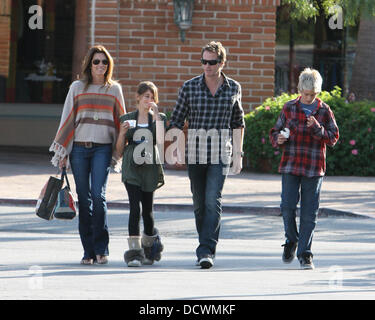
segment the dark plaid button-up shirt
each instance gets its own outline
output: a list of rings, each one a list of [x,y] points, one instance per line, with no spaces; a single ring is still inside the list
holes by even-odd
[[[334,115],[329,106],[317,97],[318,105],[311,115],[315,117],[319,124],[315,124],[310,127],[306,125],[307,118],[300,105],[300,96],[296,99],[290,101],[285,104],[275,125],[270,131],[270,140],[273,146],[282,148],[283,152],[279,168],[279,173],[288,173],[296,175],[309,177],[318,176],[324,176],[326,169],[326,145],[330,146],[334,146],[338,140],[339,136],[339,130],[336,123]],[[287,142],[280,146],[277,144],[277,137],[281,130],[287,127],[290,129],[290,136]]]
[[[213,97],[205,82],[203,74],[185,82],[179,91],[179,96],[171,117],[170,127],[183,128],[185,119],[188,121],[188,134],[187,155],[189,164],[196,163],[217,163],[221,160],[227,161],[230,156],[232,148],[231,138],[233,129],[244,127],[244,114],[241,101],[241,87],[239,83],[234,80],[227,77],[222,73],[224,81]]]

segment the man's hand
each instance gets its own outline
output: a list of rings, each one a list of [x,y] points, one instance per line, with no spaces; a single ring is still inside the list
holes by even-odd
[[[240,173],[243,167],[243,159],[241,155],[239,154],[234,154],[233,159],[233,161],[231,169],[231,174],[232,174],[236,175]]]

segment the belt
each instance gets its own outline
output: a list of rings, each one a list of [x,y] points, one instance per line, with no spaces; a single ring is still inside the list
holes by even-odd
[[[102,143],[86,142],[79,142],[75,141],[74,144],[75,145],[80,146],[84,146],[86,148],[91,148],[96,146],[100,146],[109,145],[109,144]]]

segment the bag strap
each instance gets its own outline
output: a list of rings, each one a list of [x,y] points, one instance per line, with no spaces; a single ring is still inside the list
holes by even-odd
[[[66,171],[66,167],[63,167],[62,170],[61,176],[61,180],[65,180],[63,179],[65,178],[66,183],[70,191],[70,188],[71,190],[70,185],[68,179],[67,173]]]

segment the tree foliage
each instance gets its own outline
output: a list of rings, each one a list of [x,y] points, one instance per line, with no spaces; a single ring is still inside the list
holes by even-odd
[[[346,25],[355,25],[360,17],[363,16],[368,17],[375,16],[375,0],[282,0],[282,4],[290,6],[291,10],[290,14],[292,19],[302,20],[314,18],[322,12],[328,17],[331,16],[341,9],[343,14],[343,20]]]
[[[375,154],[374,150],[375,146],[375,101],[356,101],[349,104],[342,95],[340,87],[336,87],[331,92],[324,91],[320,93],[319,97],[329,105],[335,116],[337,124],[339,128],[340,136],[338,143],[332,148],[327,147],[327,175],[364,176],[375,176]],[[274,126],[281,111],[286,102],[295,98],[299,95],[283,93],[282,95],[266,99],[262,105],[245,115],[246,128],[244,139],[244,149],[246,157],[248,161],[247,165],[250,170],[258,172],[277,173],[282,153],[282,148],[274,149],[269,140],[269,135],[270,129]]]

